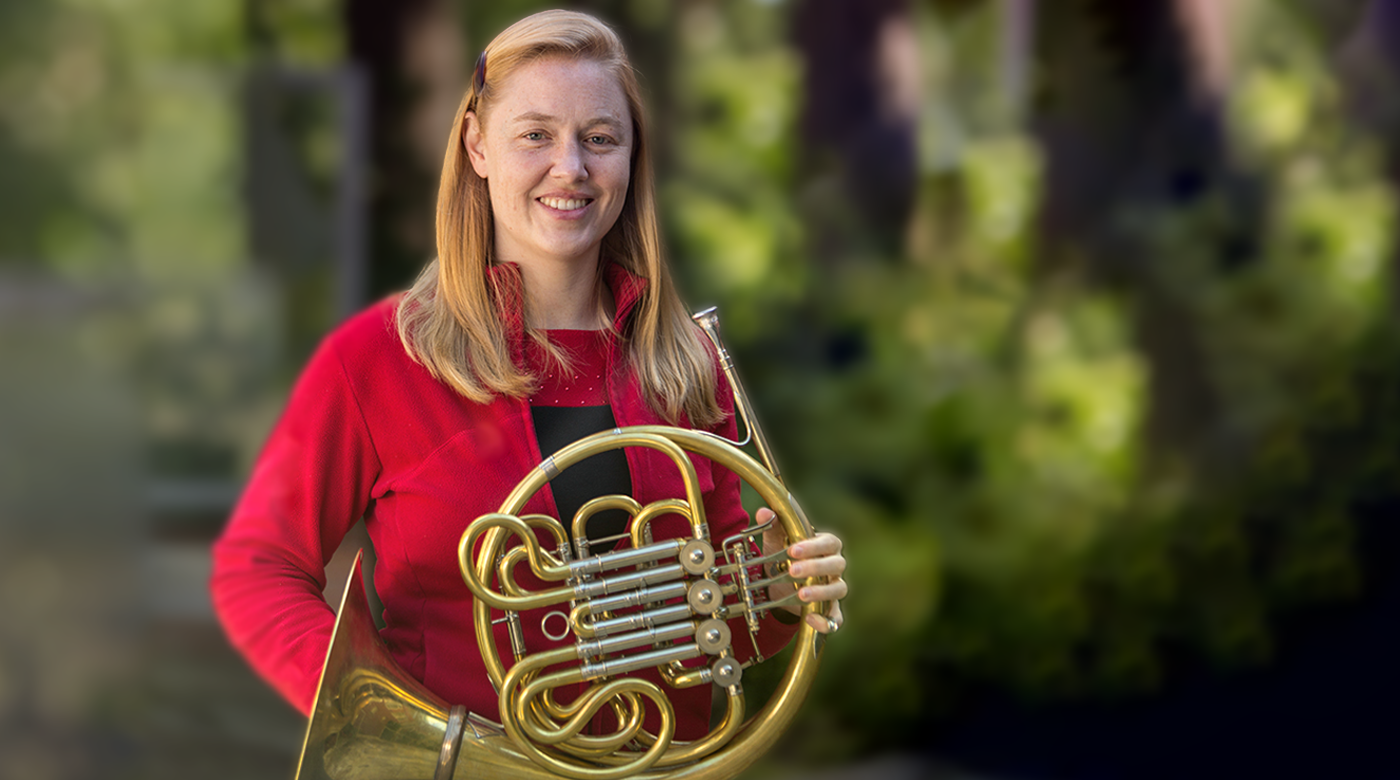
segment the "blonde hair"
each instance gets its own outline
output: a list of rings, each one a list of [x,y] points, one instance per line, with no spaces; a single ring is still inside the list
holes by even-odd
[[[634,141],[629,188],[618,220],[602,240],[598,285],[603,285],[603,268],[611,260],[647,282],[624,334],[630,359],[650,408],[671,423],[679,423],[683,414],[692,425],[709,426],[725,416],[717,402],[714,362],[681,301],[663,257],[640,85],[618,37],[611,28],[587,14],[565,11],[546,11],[527,17],[500,33],[486,48],[457,114],[445,155],[436,215],[438,258],[429,264],[400,302],[397,314],[399,336],[408,353],[436,377],[473,401],[487,403],[497,394],[523,398],[532,391],[536,379],[515,363],[500,312],[510,293],[498,288],[503,274],[487,274],[493,260],[493,219],[487,182],[471,166],[463,138],[470,111],[482,118],[490,109],[494,88],[521,67],[546,56],[564,56],[597,62],[613,72],[622,88],[632,117]],[[543,335],[530,330],[529,336],[543,343]]]

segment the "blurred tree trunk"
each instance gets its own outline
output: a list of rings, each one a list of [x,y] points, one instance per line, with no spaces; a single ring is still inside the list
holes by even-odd
[[[369,293],[372,299],[407,285],[427,261],[436,255],[434,217],[439,172],[453,117],[468,77],[461,24],[454,3],[447,0],[401,0],[391,3],[368,0],[347,0],[342,11],[347,32],[349,57],[363,68],[370,80]]]
[[[1203,338],[1191,322],[1189,293],[1166,282],[1168,264],[1178,261],[1161,239],[1162,218],[1206,206],[1223,209],[1227,217],[1202,249],[1221,274],[1254,258],[1263,211],[1258,188],[1232,166],[1225,135],[1221,100],[1228,69],[1227,39],[1223,34],[1225,5],[1185,0],[1144,0],[1127,4],[1110,0],[1068,0],[1038,15],[1035,43],[1042,79],[1032,105],[1032,126],[1044,153],[1045,175],[1039,220],[1042,239],[1039,271],[1049,274],[1073,264],[1097,282],[1123,289],[1135,302],[1137,340],[1150,363],[1150,403],[1146,432],[1153,451],[1181,454],[1208,464],[1230,458],[1222,437],[1222,410],[1204,358]]]
[[[836,198],[816,198],[842,213],[807,221],[820,232],[810,243],[816,259],[829,264],[861,252],[851,250],[870,243],[881,253],[894,256],[900,248],[913,207],[919,176],[916,136],[920,91],[917,49],[908,0],[876,0],[854,3],[843,0],[806,0],[795,9],[794,38],[804,60],[804,94],[800,121],[805,161],[798,169],[838,178]]]

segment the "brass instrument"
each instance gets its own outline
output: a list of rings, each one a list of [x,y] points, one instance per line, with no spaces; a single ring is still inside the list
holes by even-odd
[[[786,550],[764,555],[754,549],[767,526],[752,527],[715,545],[710,538],[696,473],[687,453],[697,453],[733,471],[771,507],[790,544],[812,536],[812,528],[783,484],[718,331],[714,308],[694,316],[713,343],[735,396],[735,407],[764,463],[757,462],[728,440],[707,432],[664,426],[632,426],[587,436],[549,456],[519,483],[497,512],[476,518],[461,537],[457,555],[463,579],[474,595],[473,622],[487,672],[500,698],[500,724],[449,705],[396,666],[369,619],[357,558],[337,622],[308,729],[297,777],[309,780],[378,780],[565,777],[600,780],[637,776],[651,780],[714,780],[736,776],[771,746],[793,718],[814,679],[822,648],[822,635],[801,621],[791,661],[777,690],[757,713],[748,718],[741,680],[744,667],[763,661],[755,638],[763,611],[798,602],[795,593],[778,601],[767,601],[767,587],[789,581]],[[543,515],[517,515],[532,496],[561,471],[594,454],[624,447],[647,447],[666,453],[683,475],[687,497],[642,504],[627,496],[604,496],[584,504],[572,520],[574,545],[560,521]],[[627,673],[654,666],[669,687],[721,686],[728,709],[707,736],[689,743],[674,739],[675,713],[661,686]],[[521,626],[521,611],[552,606],[576,639],[574,645],[528,655]],[[628,546],[593,555],[586,532],[589,519],[605,509],[621,509],[629,515]],[[668,514],[688,520],[689,536],[653,542],[650,522]],[[754,650],[752,660],[741,663],[734,654],[732,619],[742,618]],[[615,715],[616,733],[586,736],[580,732],[605,708]],[[522,588],[513,574],[518,564],[527,564],[538,579],[556,585],[533,593]],[[501,622],[508,628],[513,665],[503,665],[492,627]],[[571,703],[555,701],[555,688],[587,686]],[[641,726],[648,705],[658,711],[660,726],[654,735]],[[540,546],[535,529],[544,529],[557,545],[552,552]],[[826,603],[803,604],[803,615],[826,611]]]

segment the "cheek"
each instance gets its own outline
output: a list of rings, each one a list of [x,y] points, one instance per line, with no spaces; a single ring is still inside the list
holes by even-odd
[[[606,177],[607,185],[614,192],[616,197],[620,200],[624,198],[630,185],[630,161],[624,158],[620,162],[607,165],[601,174]]]
[[[517,223],[525,210],[515,195],[513,190],[505,186],[506,182],[493,179],[490,183],[490,201],[492,217],[498,229]]]
[[[490,180],[490,188],[492,204],[496,209],[520,209],[518,202],[526,193],[526,189],[522,185],[517,176],[513,176],[507,171],[498,170],[495,177]]]

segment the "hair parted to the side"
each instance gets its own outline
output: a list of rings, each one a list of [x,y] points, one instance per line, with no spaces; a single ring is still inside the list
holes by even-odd
[[[436,220],[438,257],[424,271],[398,305],[398,332],[407,352],[439,379],[473,401],[486,402],[498,394],[523,398],[532,390],[536,380],[514,362],[488,269],[493,265],[493,219],[487,182],[472,169],[462,136],[471,111],[487,122],[495,89],[519,68],[545,56],[564,56],[601,63],[618,78],[632,117],[634,141],[629,187],[619,219],[602,241],[599,271],[611,260],[648,282],[626,331],[627,353],[649,403],[663,418],[676,424],[684,416],[695,426],[708,426],[724,417],[717,400],[714,364],[676,290],[662,252],[650,155],[640,85],[618,36],[610,27],[588,14],[556,10],[534,14],[505,29],[486,48],[457,113],[447,147],[440,184]]]

